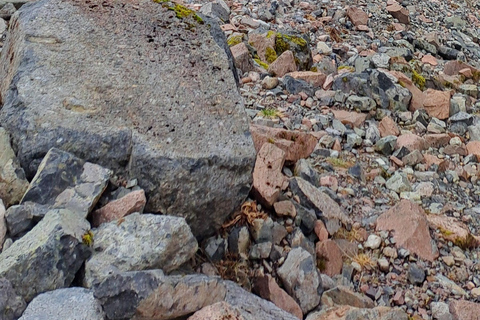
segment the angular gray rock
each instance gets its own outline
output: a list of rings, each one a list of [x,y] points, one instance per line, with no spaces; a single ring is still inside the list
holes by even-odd
[[[282,281],[286,290],[299,304],[304,314],[306,314],[319,304],[323,289],[320,274],[316,266],[316,262],[312,256],[305,250],[298,247],[290,251],[284,263],[277,271],[278,275]]]
[[[216,17],[223,21],[221,22],[228,23],[229,20],[230,10],[230,9],[226,3],[222,0],[215,0],[215,1],[204,4],[200,10],[200,13],[210,17]]]
[[[309,162],[305,159],[299,159],[295,164],[294,170],[294,174],[307,181],[316,187],[320,187],[320,177],[318,173]]]
[[[87,161],[104,166],[127,180],[137,178],[140,187],[146,191],[148,201],[145,211],[185,217],[197,236],[204,236],[215,231],[248,195],[255,156],[243,103],[236,84],[237,75],[225,37],[217,23],[199,17],[192,11],[179,18],[175,13],[175,4],[144,1],[138,6],[127,0],[115,1],[106,6],[90,6],[88,1],[41,0],[24,5],[10,23],[11,29],[0,60],[0,96],[3,107],[0,112],[0,120],[18,148],[18,158],[28,177],[32,177],[44,155],[53,147],[70,152]]]
[[[10,144],[10,137],[4,128],[0,127],[0,199],[2,199],[6,207],[16,204],[20,201],[28,187],[28,181],[26,180],[24,171],[20,166],[13,150]]]
[[[172,271],[190,259],[198,249],[198,244],[184,218],[158,215],[133,213],[121,220],[103,224],[93,232],[94,243],[93,248],[93,255],[85,262],[85,272],[84,285],[89,288],[96,282],[101,281],[104,277],[115,273],[129,271],[137,271],[149,269],[162,269],[166,272]]]
[[[59,289],[41,294],[32,300],[23,314],[20,320],[59,320],[72,319],[73,316],[75,320],[104,320],[104,313],[98,300],[94,299],[93,291],[77,287],[69,288]]]
[[[327,221],[326,226],[330,234],[334,234],[340,227],[342,223],[346,225],[350,220],[347,215],[339,205],[326,194],[308,182],[299,177],[295,177],[290,180],[290,187],[294,193],[300,197],[301,204],[307,208],[319,211]]]
[[[16,238],[22,236],[33,228],[45,215],[50,209],[46,206],[31,202],[25,202],[24,204],[11,206],[6,212],[5,218],[8,230],[10,236]]]
[[[51,208],[65,208],[75,212],[86,218],[97,202],[107,185],[111,174],[110,170],[104,168],[98,165],[90,163],[78,158],[67,152],[52,147],[48,152],[40,164],[37,172],[23,198],[21,203],[32,202],[47,206]]]
[[[22,296],[28,303],[38,294],[60,288],[68,287],[74,279],[75,275],[85,260],[91,254],[88,248],[82,241],[82,237],[90,228],[90,224],[77,213],[64,209],[56,209],[48,212],[42,220],[28,233],[0,254],[0,277],[4,277],[10,281],[18,294]]]
[[[26,302],[22,297],[17,295],[11,284],[8,280],[4,278],[0,278],[0,316],[2,320],[14,320],[19,318],[22,314],[26,307]]]

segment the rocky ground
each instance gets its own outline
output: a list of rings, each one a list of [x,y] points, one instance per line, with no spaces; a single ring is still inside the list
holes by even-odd
[[[257,153],[250,196],[213,236],[197,241],[183,218],[142,213],[148,198],[136,179],[124,181],[101,166],[84,161],[64,151],[52,148],[42,161],[34,178],[27,182],[5,130],[0,131],[1,156],[0,196],[7,210],[2,210],[0,272],[6,319],[35,319],[36,315],[60,310],[55,319],[66,319],[64,306],[74,304],[90,319],[174,319],[193,315],[188,319],[220,319],[227,315],[234,319],[460,319],[480,319],[480,205],[480,116],[480,5],[473,1],[270,1],[248,1],[229,2],[217,1],[185,1],[177,17],[189,8],[217,20],[226,37],[238,71],[240,90],[250,122],[250,132]],[[0,30],[6,37],[8,21],[22,3],[8,3],[0,9]],[[69,219],[69,210],[82,213],[80,219]],[[156,299],[157,292],[170,299]],[[226,280],[233,280],[245,290]]]

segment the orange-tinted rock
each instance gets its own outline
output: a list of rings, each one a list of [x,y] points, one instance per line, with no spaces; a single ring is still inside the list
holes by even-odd
[[[409,110],[413,112],[419,109],[423,108],[425,98],[425,94],[417,87],[413,83],[411,79],[401,72],[397,71],[390,71],[389,73],[396,77],[401,85],[408,89],[412,95],[412,97],[410,103]]]
[[[333,115],[334,114],[335,118],[342,122],[344,124],[350,124],[354,126],[354,127],[358,127],[362,126],[366,119],[367,115],[367,114],[342,110],[332,110]]]
[[[255,148],[258,152],[265,143],[272,143],[285,152],[285,160],[290,163],[295,162],[302,158],[307,158],[313,151],[319,140],[312,134],[303,132],[286,130],[277,128],[272,128],[264,126],[255,125],[251,124],[250,129]]]
[[[235,64],[236,67],[244,72],[247,72],[255,70],[255,68],[251,57],[250,56],[249,51],[245,43],[243,43],[243,42],[231,47],[230,49],[234,58]],[[242,81],[243,83],[243,78]]]
[[[437,66],[438,64],[438,62],[436,58],[429,54],[428,54],[423,57],[422,57],[421,61],[424,63],[427,63],[433,66]]]
[[[466,146],[468,154],[472,154],[476,156],[477,157],[477,161],[480,161],[480,141],[470,141]]]
[[[314,230],[320,242],[328,239],[329,234],[324,223],[320,220],[316,220],[314,226]]]
[[[287,75],[292,77],[296,79],[300,79],[305,81],[310,84],[315,88],[320,87],[322,87],[325,82],[326,78],[326,75],[320,72],[306,71],[295,71],[287,74]]]
[[[226,302],[222,301],[211,305],[207,306],[196,312],[186,320],[222,320],[226,319],[231,320],[245,320],[238,310],[234,308]]]
[[[437,156],[429,154],[424,154],[425,163],[427,170],[434,164],[439,165],[440,165],[441,162],[442,164],[442,160],[437,157]]]
[[[451,138],[448,134],[444,133],[440,133],[442,134],[427,134],[423,137],[427,143],[429,147],[437,148],[444,147],[448,145]]]
[[[418,205],[409,200],[403,199],[396,205],[386,212],[381,215],[377,220],[376,230],[392,230],[394,233],[394,237],[397,248],[403,247],[412,253],[417,254],[420,258],[431,261],[435,260],[438,256],[438,250],[432,242],[429,231],[428,222],[424,210]]]
[[[298,318],[303,320],[303,315],[302,311],[300,307],[291,296],[287,295],[289,294],[279,287],[274,278],[273,278],[268,274],[262,277],[256,278],[254,289],[257,294],[264,299],[268,300],[275,304],[278,307],[292,314]]]
[[[292,52],[288,50],[284,52],[268,67],[268,72],[273,74],[274,75],[279,77],[283,77],[287,73],[296,71],[297,69],[294,56]]]
[[[367,25],[368,21],[368,15],[362,9],[358,7],[352,6],[347,9],[347,15],[352,22],[355,26],[366,25]]]
[[[326,274],[331,277],[335,275],[340,274],[343,266],[342,252],[340,250],[337,244],[332,240],[325,240],[320,242],[317,242],[316,247],[316,253],[318,258],[323,257],[324,259],[325,269],[320,271]]]
[[[282,216],[289,216],[293,218],[295,218],[297,213],[294,205],[290,200],[286,200],[284,201],[280,201],[275,203],[274,206],[275,211],[277,215]]]
[[[428,146],[426,142],[423,138],[416,135],[415,134],[407,133],[408,134],[403,134],[398,137],[396,143],[396,149],[403,147],[407,148],[410,151],[418,150],[421,151],[428,148]]]
[[[108,222],[119,219],[128,215],[135,212],[140,212],[141,214],[146,203],[146,199],[144,190],[137,190],[129,193],[123,197],[119,199],[109,202],[108,204],[92,213],[92,226],[97,227],[103,223]]]
[[[453,320],[480,320],[480,303],[477,303],[464,300],[458,300],[452,299],[449,303],[449,310],[453,317]]]
[[[426,89],[425,94],[424,107],[429,115],[433,117],[437,118],[441,120],[447,119],[449,117],[450,107],[450,101],[451,93],[448,91],[442,91],[431,89]]]
[[[275,203],[281,191],[284,187],[287,179],[283,176],[282,171],[285,160],[285,152],[274,145],[270,143],[265,143],[258,153],[253,174],[253,184],[252,191],[258,201],[265,206],[270,207]]]
[[[379,131],[382,138],[390,135],[397,136],[400,134],[400,130],[399,130],[397,125],[394,120],[393,121],[390,117],[386,116],[380,122],[378,126]]]
[[[400,23],[409,24],[409,11],[401,5],[398,3],[394,3],[392,4],[387,6],[386,9],[393,17],[397,19]]]

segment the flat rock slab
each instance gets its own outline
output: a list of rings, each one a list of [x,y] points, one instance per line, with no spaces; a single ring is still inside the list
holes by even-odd
[[[93,291],[77,287],[59,289],[41,294],[34,299],[30,303],[20,319],[21,320],[60,320],[71,319],[73,314],[76,320],[104,320],[104,314],[99,301],[94,298]]]
[[[203,236],[217,229],[248,195],[255,154],[242,99],[237,89],[233,61],[222,31],[217,25],[188,12],[182,17],[177,17],[175,4],[141,0],[108,1],[98,5],[85,0],[42,0],[24,5],[12,19],[10,33],[0,57],[0,97],[3,104],[0,118],[18,148],[17,156],[28,177],[33,176],[42,158],[52,146],[70,152],[87,161],[100,164],[128,180],[136,177],[147,195],[146,211],[186,217],[196,236]]]
[[[120,220],[102,224],[98,229],[94,230],[93,235],[94,243],[92,256],[85,264],[85,286],[89,287],[109,274],[121,272],[151,269],[162,269],[167,272],[172,271],[190,259],[198,249],[198,244],[184,218],[179,217],[134,213]]]
[[[69,286],[74,279],[75,275],[89,254],[88,247],[82,243],[82,237],[90,227],[88,222],[72,211],[64,209],[50,210],[42,220],[28,233],[0,254],[0,277],[4,277],[10,281],[18,294],[28,302],[41,293]]]

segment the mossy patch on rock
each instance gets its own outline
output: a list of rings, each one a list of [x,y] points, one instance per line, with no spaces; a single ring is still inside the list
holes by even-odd
[[[420,74],[415,70],[412,70],[412,80],[419,89],[423,91],[425,87],[426,81],[426,79]]]
[[[167,0],[152,0],[157,3],[161,3],[163,6],[168,8],[168,10],[171,10],[175,12],[177,18],[182,19],[189,17],[191,17],[197,22],[201,24],[203,24],[203,19],[199,16],[198,16],[194,10],[189,9],[186,7],[179,4],[173,3],[170,5],[171,2]]]
[[[312,67],[313,61],[310,49],[307,41],[301,37],[297,36],[279,33],[275,33],[275,51],[278,57],[283,53],[288,50],[292,51],[299,70],[308,70]],[[269,33],[266,37],[271,37],[274,35]]]
[[[239,35],[235,35],[237,36],[231,36],[227,41],[228,46],[231,47],[236,45],[242,42],[243,38],[243,36]]]
[[[269,66],[268,64],[261,61],[260,59],[256,58],[253,60],[259,65],[266,70],[268,70]]]
[[[273,48],[269,47],[266,48],[265,57],[266,59],[269,64],[273,63],[277,58],[277,56],[276,52]]]

